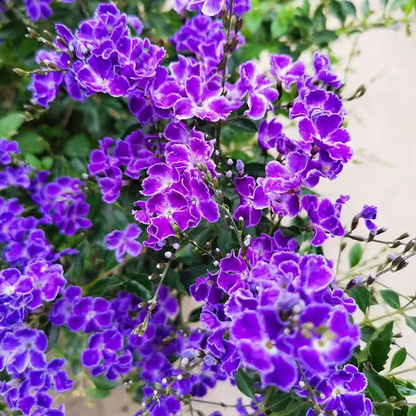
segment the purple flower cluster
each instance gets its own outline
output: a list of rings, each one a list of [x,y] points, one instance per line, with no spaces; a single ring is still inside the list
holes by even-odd
[[[253,240],[245,256],[233,252],[221,260],[218,272],[199,279],[191,288],[191,293],[197,301],[205,301],[200,320],[208,332],[207,349],[221,364],[221,368],[231,379],[240,366],[251,368],[260,374],[263,387],[273,385],[285,392],[302,383],[299,366],[306,372],[322,379],[322,387],[326,382],[325,399],[321,398],[327,409],[340,409],[348,404],[349,397],[341,401],[333,399],[332,391],[339,391],[338,383],[345,376],[345,385],[352,384],[351,389],[344,387],[348,394],[361,392],[365,388],[365,384],[353,389],[355,380],[363,380],[363,375],[352,373],[351,366],[347,366],[344,372],[336,371],[338,367],[348,361],[359,341],[359,326],[351,323],[349,318],[356,308],[354,301],[346,297],[342,291],[336,287],[331,263],[321,256],[315,255],[300,256],[293,251],[297,247],[295,240],[284,237],[278,232],[272,237],[263,235]],[[360,395],[361,400],[368,407],[367,399]]]
[[[62,234],[72,236],[79,230],[90,228],[92,225],[91,221],[86,217],[89,211],[89,204],[85,202],[86,196],[81,189],[84,185],[82,181],[76,178],[66,177],[59,177],[54,181],[46,184],[47,177],[49,176],[49,172],[39,172],[31,183],[32,199],[39,205],[39,209],[43,216],[41,223],[46,224],[55,224],[59,229]]]
[[[165,162],[153,165],[147,171],[147,177],[143,180],[141,193],[149,198],[145,201],[139,200],[134,204],[138,208],[134,213],[135,220],[148,225],[147,230],[149,237],[144,244],[155,249],[160,249],[164,245],[167,238],[177,234],[176,226],[180,231],[196,227],[203,218],[210,222],[215,223],[219,218],[219,208],[212,198],[213,192],[204,181],[204,176],[209,175],[213,178],[219,176],[215,169],[215,165],[211,158],[214,151],[214,141],[206,140],[203,134],[194,130],[189,131],[185,124],[172,122],[166,129],[165,136],[169,141],[164,150],[164,156]]]
[[[110,232],[112,233],[107,234],[104,241],[108,249],[116,251],[116,258],[118,262],[122,262],[124,258],[126,252],[133,257],[137,257],[141,253],[142,249],[142,244],[136,241],[141,233],[141,229],[135,224],[129,224],[125,230],[117,230]]]
[[[45,75],[35,74],[32,79],[31,89],[35,103],[45,107],[55,99],[61,85],[65,87],[68,94],[75,100],[82,101],[87,97],[97,93],[105,93],[115,97],[129,97],[135,89],[144,90],[149,82],[154,76],[165,55],[164,49],[152,44],[148,39],[132,36],[130,32],[129,24],[136,30],[140,31],[142,26],[138,18],[133,18],[119,12],[113,3],[99,5],[92,19],[82,22],[74,35],[68,27],[61,24],[56,25],[57,38],[56,46],[60,52],[40,52],[37,58],[38,64],[42,61],[50,62],[58,68],[57,72],[50,72]]]
[[[320,245],[326,240],[328,234],[334,236],[342,236],[345,232],[339,220],[341,207],[349,198],[342,196],[334,205],[327,199],[321,200],[315,196],[308,195],[301,197],[302,188],[314,188],[321,178],[335,179],[352,156],[352,150],[348,143],[350,139],[348,132],[342,127],[344,112],[340,98],[334,93],[327,91],[324,87],[335,81],[328,62],[319,54],[314,54],[315,67],[321,69],[312,77],[306,77],[305,66],[299,62],[293,62],[290,57],[283,55],[274,55],[271,59],[272,74],[288,89],[293,83],[297,83],[299,95],[290,111],[290,118],[299,120],[298,125],[300,136],[297,140],[288,138],[283,132],[282,125],[275,119],[260,122],[258,138],[259,146],[264,150],[274,149],[279,152],[279,159],[266,164],[266,177],[255,179],[247,175],[235,179],[236,190],[240,197],[240,202],[235,214],[236,219],[242,217],[248,226],[256,226],[260,220],[263,208],[270,208],[272,213],[281,217],[295,217],[305,208],[316,234],[311,244]],[[250,106],[250,91],[247,100],[249,108],[246,113],[252,118],[262,118],[277,96],[272,94],[270,87],[266,87],[267,94],[255,95],[254,104]],[[322,82],[324,86],[317,85],[316,81]],[[259,111],[258,117],[252,111]],[[254,78],[250,76],[251,84]],[[262,105],[259,98],[263,99]]]
[[[214,16],[219,15],[221,11],[230,9],[230,0],[174,0],[173,7],[176,12],[181,13],[185,10],[199,10],[205,15],[210,16]],[[251,7],[251,3],[250,0],[233,0],[233,12],[239,16],[250,11]]]
[[[123,173],[127,178],[134,179],[138,179],[142,171],[153,165],[160,160],[154,155],[157,151],[156,136],[146,136],[142,131],[138,130],[133,132],[123,140],[120,139],[116,141],[108,137],[103,138],[99,143],[100,148],[92,151],[90,157],[90,162],[88,165],[88,169],[91,175],[95,177],[101,192],[103,199],[106,203],[113,203],[118,199],[123,183]]]
[[[344,368],[333,373],[330,377],[322,379],[318,376],[314,375],[308,377],[307,382],[313,389],[315,393],[315,397],[320,409],[326,413],[342,415],[354,415],[373,416],[371,401],[362,394],[368,384],[364,374],[360,373],[357,368],[352,365],[348,364]],[[301,397],[307,398],[309,394],[305,382],[299,382],[300,386],[295,388],[296,393]],[[306,416],[319,416],[319,411],[309,409]]]

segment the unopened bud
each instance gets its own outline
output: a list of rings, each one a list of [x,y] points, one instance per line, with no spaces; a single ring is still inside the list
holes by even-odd
[[[228,159],[227,162],[226,162],[229,167],[231,167],[233,164],[233,160],[232,159]]]
[[[390,403],[396,402],[397,401],[397,397],[395,396],[391,396],[387,398],[387,401]]]
[[[375,237],[375,233],[370,232],[368,236],[367,241],[369,242],[373,241]]]
[[[376,279],[376,276],[372,274],[370,274],[367,279],[366,284],[369,286],[373,284]]]
[[[229,47],[229,51],[232,52],[235,50],[238,45],[239,41],[240,40],[236,37],[235,36],[231,42],[230,41]]]
[[[377,235],[379,235],[387,231],[388,228],[387,227],[383,227],[379,229],[374,233]]]
[[[397,265],[396,270],[397,271],[401,270],[408,266],[409,262],[408,261],[404,259],[405,260],[403,260]]]
[[[167,264],[165,263],[158,263],[156,266],[157,269],[165,269],[167,266]]]
[[[227,171],[225,175],[227,179],[231,179],[233,174],[232,170],[228,170],[230,171]]]
[[[350,280],[346,286],[346,291],[348,291],[358,286],[361,286],[363,283],[365,279],[365,277],[361,275],[357,276],[354,277],[354,278]]]
[[[398,238],[397,236],[396,240],[400,240],[408,238],[410,235],[409,233],[406,232],[402,233]]]
[[[160,278],[160,274],[156,273],[154,273],[148,276],[148,280],[152,281],[156,280]]]
[[[244,229],[245,221],[244,223],[244,218],[240,216],[238,219],[238,226],[240,230],[243,230]]]
[[[401,242],[400,241],[397,241],[393,242],[390,246],[390,248],[396,248],[400,246],[401,244]]]
[[[251,235],[247,235],[244,240],[243,243],[243,244],[245,247],[249,247],[251,243]]]
[[[189,362],[189,358],[185,357],[181,360],[181,366],[185,367],[186,366],[188,365],[190,361]]]
[[[401,263],[404,258],[402,257],[404,256],[399,255],[395,257],[392,262],[392,266],[394,267],[398,265],[400,263]]]
[[[27,38],[32,39],[38,39],[40,36],[35,30],[30,27],[27,28],[28,34],[26,36]]]
[[[142,301],[144,302],[139,303],[138,308],[140,309],[144,309],[148,304],[148,302],[146,301]]]
[[[359,223],[360,216],[354,216],[351,222],[350,230],[352,231],[356,229]]]
[[[149,308],[150,311],[152,311],[157,307],[157,303],[150,303]]]
[[[170,259],[173,257],[173,253],[169,251],[168,251],[164,253],[165,258]]]
[[[22,69],[18,68],[14,68],[13,71],[14,72],[18,75],[21,76],[27,76],[28,74],[28,72]]]
[[[226,215],[224,217],[224,221],[228,228],[229,226],[229,228],[232,227],[232,222],[230,216]]]
[[[413,239],[409,241],[406,245],[403,251],[403,253],[405,253],[409,251],[413,248],[414,248],[415,244],[415,240]]]
[[[237,18],[237,20],[235,24],[235,33],[238,33],[241,29],[243,25],[243,19],[244,18],[241,17]]]
[[[178,243],[173,243],[172,245],[173,249],[178,250],[180,249],[180,244]]]
[[[219,163],[220,157],[220,152],[217,150],[215,150],[213,157],[214,163],[217,164]]]

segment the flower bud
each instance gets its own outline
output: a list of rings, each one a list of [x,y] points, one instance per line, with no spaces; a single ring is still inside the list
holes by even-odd
[[[409,241],[406,245],[403,251],[403,253],[405,253],[409,251],[415,247],[415,240],[413,239]]]
[[[400,241],[397,241],[393,242],[390,246],[390,248],[396,248],[400,246],[401,244],[401,242]]]
[[[232,159],[228,159],[227,162],[226,162],[229,167],[231,167],[233,164],[233,160]]]
[[[232,222],[230,216],[226,215],[224,217],[224,221],[227,226],[227,227],[232,228]]]
[[[244,218],[240,216],[238,219],[238,226],[240,230],[243,230],[244,229],[245,221],[244,223]]]
[[[401,270],[408,266],[409,262],[405,259],[404,259],[397,265],[396,270],[397,271]]]
[[[170,259],[173,257],[173,253],[170,251],[166,251],[164,254],[165,258]]]
[[[243,25],[243,19],[242,17],[238,17],[236,22],[235,25],[235,33],[238,33],[241,29]]]
[[[357,276],[356,276],[348,282],[348,283],[345,290],[348,291],[358,286],[361,286],[363,283],[365,279],[365,277],[361,275]]]
[[[174,250],[179,250],[180,248],[180,244],[178,243],[173,243],[172,246]]]
[[[396,240],[400,240],[408,238],[410,235],[409,233],[406,232],[402,233],[398,238],[397,236]]]
[[[399,255],[395,257],[392,262],[392,266],[394,267],[398,265],[400,263],[401,263],[404,258],[402,257],[404,256]]]
[[[367,279],[366,284],[369,286],[373,284],[376,279],[376,276],[374,274],[370,274]]]
[[[387,227],[383,227],[379,229],[374,233],[377,235],[379,235],[387,231],[388,229]]]
[[[148,276],[148,280],[153,281],[154,281],[160,278],[160,274],[156,273],[154,273]]]
[[[352,231],[356,229],[359,223],[360,216],[359,215],[355,215],[357,216],[354,216],[351,222],[350,229],[350,231]]]

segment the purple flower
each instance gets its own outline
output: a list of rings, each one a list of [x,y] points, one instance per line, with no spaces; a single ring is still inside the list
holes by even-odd
[[[275,119],[274,119],[269,122],[266,120],[262,121],[259,126],[258,141],[259,147],[264,150],[272,149],[276,148],[279,140],[282,139],[284,140],[286,136],[282,132],[283,128],[282,124]]]
[[[88,344],[88,348],[84,350],[81,356],[81,361],[84,366],[90,368],[92,376],[95,377],[105,372],[106,379],[115,380],[121,374],[125,374],[131,370],[132,358],[130,351],[127,350],[120,355],[117,354],[123,347],[123,335],[115,329],[108,329],[100,333],[93,334],[89,339]]]
[[[248,110],[246,110],[244,114],[252,119],[257,120],[263,118],[267,110],[273,110],[273,103],[278,97],[278,93],[274,87],[272,87],[273,83],[272,80],[268,79],[257,71],[255,63],[250,61],[240,65],[240,79],[237,84],[237,91],[238,89],[243,97],[247,93],[247,100]]]
[[[81,330],[86,333],[99,331],[110,326],[114,312],[110,308],[110,304],[106,299],[100,298],[85,297],[77,299],[67,320],[68,327],[71,331],[76,332]]]
[[[360,218],[364,219],[365,223],[365,225],[370,232],[373,233],[378,229],[377,225],[371,220],[375,220],[377,216],[377,207],[370,205],[364,205],[363,210],[362,208],[361,212],[354,216],[352,228],[352,230],[355,229],[358,224]]]
[[[116,258],[118,262],[122,262],[124,259],[124,255],[126,252],[133,257],[137,257],[141,253],[142,249],[142,244],[136,241],[135,240],[139,237],[141,233],[141,229],[135,224],[129,224],[125,230],[116,230],[106,235],[104,241],[108,249],[112,250],[116,250]]]
[[[185,82],[185,90],[186,96],[177,101],[174,107],[175,116],[179,119],[188,119],[194,117],[213,122],[226,119],[231,112],[226,98],[221,95],[221,88],[215,87],[212,91],[200,76],[192,76]]]
[[[72,314],[75,303],[82,297],[82,288],[75,286],[68,286],[62,298],[55,302],[49,316],[51,323],[57,326],[61,326],[67,323],[69,318]]]
[[[231,336],[235,339],[244,362],[252,368],[260,372],[263,386],[269,385],[273,385],[284,391],[289,391],[299,378],[298,370],[294,359],[283,352],[279,345],[277,337],[283,325],[280,322],[274,309],[270,308],[263,308],[256,311],[247,311],[243,313],[235,320],[231,329]]]
[[[335,73],[331,71],[330,61],[327,55],[318,52],[314,52],[313,61],[315,72],[315,79],[322,82],[327,85],[329,85],[336,89],[342,85],[342,81],[339,78]]]
[[[41,18],[46,21],[53,13],[50,4],[53,0],[25,0],[25,5],[26,11],[28,15],[31,20],[36,22]]]
[[[20,150],[17,142],[13,140],[8,140],[4,138],[0,138],[0,165],[6,165],[11,163],[12,159],[12,154],[20,154]]]
[[[302,199],[302,206],[307,212],[315,232],[313,239],[311,240],[311,244],[315,246],[321,246],[328,237],[327,234],[334,236],[344,236],[345,231],[339,219],[340,217],[342,206],[345,202],[349,200],[349,196],[342,196],[337,200],[335,204],[332,204],[330,200],[325,198],[321,199],[314,195],[305,195]]]
[[[236,178],[234,180],[236,191],[240,198],[240,202],[233,216],[238,220],[241,216],[243,218],[247,227],[251,227],[255,226],[260,222],[262,215],[262,209],[269,207],[269,200],[261,186],[256,186],[255,179],[247,175]]]
[[[278,79],[283,83],[285,88],[289,89],[291,85],[297,81],[300,77],[304,75],[306,68],[304,64],[300,62],[294,62],[290,56],[286,55],[272,55],[270,63],[271,63],[271,74]]]
[[[2,369],[6,368],[9,373],[17,372],[21,373],[27,368],[31,368],[37,370],[42,370],[46,365],[45,355],[44,353],[47,347],[47,338],[43,331],[39,331],[32,329],[20,329],[14,332],[7,332],[1,342],[0,368]]]

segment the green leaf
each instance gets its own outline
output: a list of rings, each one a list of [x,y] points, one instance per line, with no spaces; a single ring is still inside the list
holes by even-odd
[[[72,157],[83,157],[85,158],[89,156],[91,150],[91,146],[90,142],[88,138],[85,134],[76,134],[73,138],[66,142],[63,149],[63,153],[67,156]]]
[[[119,383],[107,380],[104,376],[100,376],[98,377],[92,378],[92,381],[97,389],[100,390],[111,390],[117,387]]]
[[[119,278],[112,276],[114,277],[109,277],[101,280],[99,281],[93,286],[91,288],[87,293],[91,296],[101,296],[105,295],[108,290],[115,287],[122,285],[123,283]]]
[[[408,3],[408,0],[393,0],[393,1],[390,6],[390,11],[393,12],[398,9],[404,6]]]
[[[23,156],[24,161],[28,164],[34,167],[38,170],[41,170],[42,168],[42,163],[40,159],[34,155],[30,153],[25,153]]]
[[[367,343],[375,331],[376,330],[374,327],[368,326],[363,326],[365,327],[361,327],[361,340],[366,343]]]
[[[379,0],[382,7],[385,8],[387,7],[388,1],[389,0]]]
[[[48,324],[47,330],[44,331],[46,332],[48,339],[48,344],[46,352],[47,352],[51,351],[56,344],[59,339],[60,332],[60,328],[51,324]]]
[[[378,403],[374,405],[374,406],[376,413],[379,416],[393,416],[394,414],[394,410],[393,406],[389,403]]]
[[[344,11],[346,15],[351,16],[355,18],[356,16],[356,8],[354,4],[352,2],[343,0],[341,4]]]
[[[25,131],[18,134],[15,139],[18,141],[20,149],[22,153],[31,153],[35,155],[41,154],[45,151],[47,143],[46,143],[44,138],[35,132],[33,131]]]
[[[364,17],[366,18],[368,17],[370,13],[370,9],[369,0],[364,0],[361,6],[361,11]]]
[[[335,0],[332,0],[329,4],[329,12],[339,20],[342,25],[344,25],[346,18],[346,16],[343,8],[342,7],[341,3]]]
[[[393,369],[398,367],[402,365],[406,359],[407,355],[407,352],[405,347],[401,348],[396,352],[392,358],[391,364],[390,367],[390,371],[394,370]]]
[[[350,250],[349,255],[349,262],[350,268],[352,268],[357,265],[360,261],[362,257],[363,253],[362,247],[360,243],[355,243]]]
[[[109,396],[111,392],[111,390],[102,390],[94,388],[91,388],[87,389],[87,392],[90,397],[94,399],[101,399],[105,398]]]
[[[292,402],[288,404],[286,408],[282,410],[277,412],[273,412],[271,416],[304,416],[308,408],[310,408],[310,404],[304,403],[306,402],[296,401],[292,401]]]
[[[230,123],[229,126],[236,129],[246,132],[251,133],[256,133],[258,132],[258,128],[256,124],[251,120],[247,118],[242,118],[244,119],[238,119]]]
[[[363,371],[367,379],[368,383],[367,390],[373,401],[378,402],[385,402],[389,397],[394,396],[399,400],[403,398],[393,381],[390,379],[379,375],[370,365],[370,369],[364,368]]]
[[[9,138],[16,134],[17,134],[19,127],[24,123],[24,117],[23,113],[17,112],[11,112],[5,116],[0,119],[0,137]]]
[[[407,316],[405,320],[407,325],[414,331],[416,332],[416,317],[409,317]]]
[[[46,156],[41,159],[42,168],[48,170],[50,170],[52,167],[54,162],[53,158],[49,156]]]
[[[325,29],[324,30],[313,32],[310,37],[311,41],[317,44],[326,44],[333,41],[337,39],[337,35],[336,32]]]
[[[410,408],[409,406],[408,412],[408,416],[416,416],[416,406],[411,406]]]
[[[249,163],[245,165],[245,173],[256,178],[259,177],[264,177],[265,175],[265,165],[260,163]]]
[[[279,393],[275,392],[268,400],[266,404],[266,407],[272,411],[276,412],[282,410],[287,409],[288,405],[293,401],[293,396],[292,398],[291,394],[285,393]]]
[[[416,395],[416,388],[410,381],[406,380],[399,379],[395,377],[390,377],[391,380],[394,384],[400,394],[404,396],[411,396]]]
[[[152,282],[148,280],[148,275],[144,273],[133,273],[132,278],[125,281],[125,284],[128,290],[135,294],[144,300],[148,300],[152,298],[154,291]]]
[[[366,313],[367,309],[368,308],[370,304],[371,296],[370,292],[366,286],[359,286],[349,291],[349,295],[355,300],[358,306],[363,313]]]
[[[246,372],[240,368],[239,368],[236,373],[235,377],[235,381],[238,388],[244,395],[254,400],[255,400],[254,385],[252,380]]]
[[[391,344],[393,339],[393,322],[387,323],[376,331],[371,338],[368,344],[369,348],[369,360],[376,371],[382,371],[387,361],[389,353],[391,348]]]
[[[282,36],[288,32],[289,28],[287,24],[282,22],[280,19],[276,18],[277,19],[273,19],[270,29],[271,33],[271,38],[274,39],[278,38],[278,37]]]
[[[193,309],[190,313],[188,318],[188,322],[197,322],[199,321],[202,310],[202,307],[200,307]]]
[[[399,309],[401,307],[400,302],[400,300],[398,294],[392,290],[386,289],[387,290],[382,290],[381,289],[380,294],[384,301],[391,307],[395,309]]]

